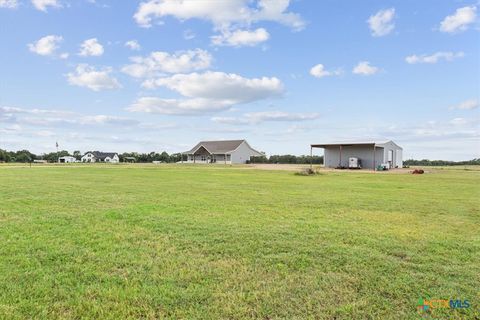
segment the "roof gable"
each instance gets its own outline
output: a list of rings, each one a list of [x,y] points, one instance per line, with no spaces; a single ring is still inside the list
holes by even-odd
[[[184,153],[188,153],[190,154],[194,153],[201,147],[205,148],[206,150],[212,154],[221,153],[228,153],[233,151],[239,147],[245,140],[221,140],[217,141],[201,141],[190,150]]]

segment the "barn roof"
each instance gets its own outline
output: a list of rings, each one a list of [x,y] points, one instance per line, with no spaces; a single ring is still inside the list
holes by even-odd
[[[397,144],[390,140],[384,140],[380,141],[342,141],[329,143],[311,144],[311,147],[316,148],[320,148],[340,146],[371,146],[384,147],[387,143],[391,142],[398,146],[399,147]]]

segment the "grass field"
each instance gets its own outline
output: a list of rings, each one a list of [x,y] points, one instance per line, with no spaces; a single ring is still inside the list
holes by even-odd
[[[29,167],[2,165],[0,172],[0,319],[47,318],[156,319],[160,318],[203,319],[420,319],[416,306],[420,297],[469,300],[472,307],[462,310],[434,309],[433,318],[480,318],[480,169],[475,167],[439,170],[423,175],[326,172],[316,176],[297,176],[288,171],[249,170],[242,167],[161,165],[157,166],[118,166],[94,165]]]

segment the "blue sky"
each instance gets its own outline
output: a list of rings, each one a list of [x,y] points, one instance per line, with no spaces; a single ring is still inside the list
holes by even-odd
[[[269,154],[307,154],[311,143],[338,141],[394,140],[403,147],[405,158],[420,158],[462,160],[480,156],[479,131],[480,62],[478,1],[404,0],[400,1],[266,0],[155,0],[151,1],[63,0],[0,0],[0,148],[11,150],[28,149],[38,153],[55,151],[55,141],[66,150],[140,151],[158,151],[177,152],[186,150],[200,140],[221,139],[247,139],[252,146]]]

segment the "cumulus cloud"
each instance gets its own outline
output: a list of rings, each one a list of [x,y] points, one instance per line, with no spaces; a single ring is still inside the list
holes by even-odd
[[[69,73],[67,75],[68,82],[72,85],[89,88],[94,91],[99,91],[109,89],[113,89],[120,88],[121,86],[117,79],[110,76],[112,69],[110,68],[105,68],[101,70],[97,70],[93,67],[86,64],[81,64],[76,67],[75,72]]]
[[[380,10],[375,14],[369,17],[367,21],[372,34],[375,37],[379,37],[387,35],[394,29],[395,25],[393,21],[395,17],[395,8],[388,8],[390,9]]]
[[[125,46],[132,50],[133,50],[137,51],[141,49],[141,47],[137,40],[130,40],[125,43]]]
[[[352,72],[355,74],[363,75],[367,76],[375,74],[378,72],[379,72],[379,68],[374,66],[370,65],[370,62],[366,61],[361,61],[353,68]]]
[[[453,106],[449,109],[467,110],[472,110],[478,108],[480,104],[478,100],[476,99],[470,99],[465,101],[455,106]]]
[[[18,7],[18,1],[16,0],[0,0],[0,8],[4,8],[13,9]]]
[[[36,41],[36,42],[28,44],[28,47],[30,51],[43,56],[50,56],[54,55],[59,46],[59,43],[63,41],[63,37],[56,35],[49,35],[44,37],[43,37]]]
[[[405,58],[406,62],[410,64],[425,63],[435,64],[441,60],[450,61],[455,60],[453,59],[464,57],[464,53],[462,52],[456,52],[458,53],[450,52],[436,52],[436,53],[429,55],[423,54],[425,55],[412,55],[408,56]]]
[[[310,69],[310,74],[315,77],[318,78],[319,78],[330,76],[339,75],[343,72],[339,69],[338,69],[334,71],[327,71],[324,66],[323,64],[317,64]]]
[[[61,7],[61,5],[59,1],[57,0],[31,0],[32,3],[34,7],[38,10],[45,12],[47,12],[48,7]]]
[[[208,1],[186,0],[182,1],[172,0],[150,0],[141,3],[138,8],[134,16],[135,21],[142,27],[150,27],[153,20],[162,18],[168,16],[173,16],[180,20],[195,19],[200,19],[210,21],[218,29],[226,28],[232,26],[233,24],[246,26],[259,21],[273,21],[278,22],[296,29],[300,29],[304,27],[305,23],[298,14],[287,11],[291,0],[261,0],[257,1],[243,0],[215,1]]]
[[[218,111],[227,109],[236,104],[244,104],[273,97],[278,96],[283,92],[283,85],[280,80],[274,77],[270,78],[266,77],[258,78],[245,78],[235,74],[229,74],[221,72],[206,72],[204,73],[177,74],[170,77],[147,81],[146,87],[165,87],[180,94],[184,97],[180,99],[166,99],[154,97],[144,97],[139,99],[129,107],[129,111],[141,112],[171,114],[195,114]]]
[[[281,94],[283,91],[283,85],[279,79],[274,77],[250,78],[245,78],[236,74],[229,74],[222,72],[213,72],[210,71],[203,73],[177,74],[170,77],[157,79],[150,82],[149,86],[158,87],[162,86],[179,93],[184,96],[194,98],[205,98],[226,101],[232,104],[245,103]]]
[[[196,49],[194,50],[182,51],[176,52],[171,54],[167,52],[156,51],[145,57],[138,57],[140,56],[129,58],[133,63],[122,68],[122,72],[136,78],[141,78],[152,77],[160,75],[163,73],[179,73],[188,72],[206,69],[211,65],[212,57],[208,52],[201,49]]]
[[[86,40],[80,45],[80,47],[79,56],[99,56],[103,55],[104,51],[104,50],[103,46],[99,43],[97,38],[93,38]]]
[[[440,27],[440,31],[450,33],[454,33],[464,31],[468,29],[469,25],[475,22],[476,18],[476,12],[477,8],[474,6],[465,6],[467,7],[458,8],[453,15],[448,16],[441,22]]]
[[[211,36],[212,44],[219,46],[231,46],[235,47],[248,46],[254,46],[260,43],[264,42],[268,40],[270,36],[268,32],[263,28],[259,28],[253,31],[247,30],[238,30],[232,31],[226,30],[221,33],[223,34]]]
[[[225,110],[230,105],[220,101],[199,98],[195,99],[167,99],[155,97],[142,97],[138,99],[127,108],[128,111],[135,112],[154,113],[170,115],[193,115],[206,113]]]

